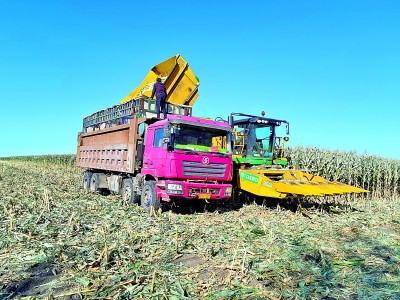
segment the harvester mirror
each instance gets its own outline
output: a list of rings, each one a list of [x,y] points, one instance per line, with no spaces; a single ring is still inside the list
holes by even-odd
[[[233,124],[233,117],[231,114],[228,118],[228,123],[231,127]]]
[[[290,135],[289,134],[289,123],[286,123],[286,134]]]

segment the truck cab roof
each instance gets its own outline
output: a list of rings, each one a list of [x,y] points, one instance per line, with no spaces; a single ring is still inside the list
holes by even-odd
[[[189,125],[196,126],[208,127],[217,129],[217,128],[228,131],[232,131],[232,129],[229,125],[228,123],[224,123],[219,121],[215,121],[207,118],[188,116],[178,115],[172,114],[168,114],[166,119],[157,122],[157,124],[165,124],[168,122],[174,124],[185,124]]]

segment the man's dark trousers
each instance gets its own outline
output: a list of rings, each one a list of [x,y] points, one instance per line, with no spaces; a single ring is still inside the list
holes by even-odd
[[[165,98],[166,100],[166,95],[163,93],[161,93],[156,95],[156,108],[157,118],[160,118],[160,110],[163,114],[165,120],[167,113]]]

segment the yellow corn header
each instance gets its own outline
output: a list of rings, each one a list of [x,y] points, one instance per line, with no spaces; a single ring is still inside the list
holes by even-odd
[[[170,103],[182,105],[193,106],[198,96],[198,87],[200,83],[198,79],[194,74],[188,63],[185,61],[181,55],[178,54],[152,67],[151,69],[139,86],[129,93],[120,103],[123,103],[132,99],[141,98],[150,98],[154,84],[157,78],[161,78],[167,90],[167,96],[166,101]]]
[[[238,171],[238,187],[242,190],[261,197],[280,198],[284,198],[288,195],[309,196],[319,196],[336,195],[352,193],[358,193],[369,192],[366,190],[338,182],[331,182],[319,176],[314,175],[298,170],[280,169],[274,170],[270,169],[258,170],[247,169]]]

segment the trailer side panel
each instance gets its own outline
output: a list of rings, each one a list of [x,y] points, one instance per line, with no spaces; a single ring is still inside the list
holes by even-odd
[[[82,168],[103,170],[119,172],[133,173],[140,168],[141,162],[137,155],[143,142],[138,133],[138,126],[146,120],[133,117],[130,121],[130,123],[87,133],[80,133],[78,137],[78,144],[76,165]]]

